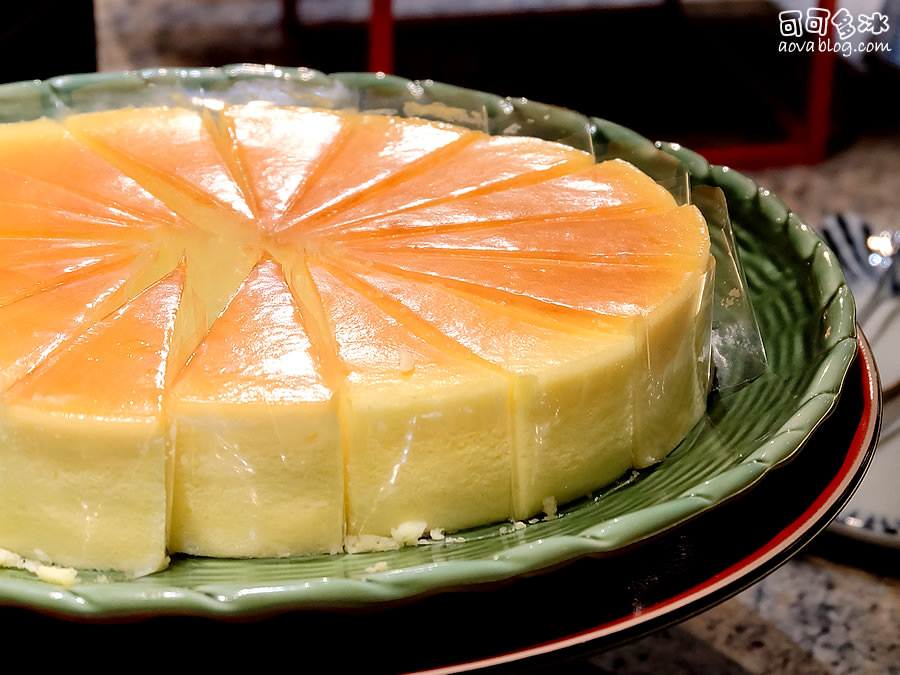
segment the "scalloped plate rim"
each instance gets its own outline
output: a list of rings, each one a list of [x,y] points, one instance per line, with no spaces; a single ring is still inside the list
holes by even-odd
[[[803,448],[807,439],[834,409],[853,357],[841,357],[839,345],[853,343],[854,351],[859,342],[855,334],[840,337],[827,352],[834,390],[819,391],[814,395],[830,397],[825,413],[817,417],[801,438],[748,481],[741,481],[732,491],[707,503],[692,497],[681,497],[694,500],[677,519],[655,525],[628,541],[608,548],[589,535],[569,536],[556,535],[508,549],[494,560],[455,560],[440,564],[431,563],[370,574],[358,579],[329,578],[316,579],[298,578],[293,586],[273,589],[235,588],[231,597],[221,591],[227,584],[210,584],[208,589],[184,589],[161,586],[138,579],[118,584],[89,584],[63,589],[28,578],[10,578],[18,573],[0,572],[0,604],[13,604],[72,618],[139,617],[180,614],[214,617],[254,617],[296,609],[358,607],[404,600],[460,587],[510,579],[520,575],[538,572],[581,556],[609,552],[659,534],[748,489],[773,467],[788,460]],[[118,73],[120,77],[144,76],[164,73],[168,76],[191,78],[192,69],[145,69]],[[238,64],[203,70],[203,74],[217,73],[233,78],[251,64]],[[741,463],[717,475],[723,482],[746,471],[745,463]],[[729,168],[706,165],[718,178],[730,171],[732,176],[749,180]],[[626,514],[618,520],[632,520],[646,515],[646,508]],[[75,75],[89,80],[93,76],[115,79],[116,73]],[[772,436],[790,431],[788,419]],[[93,604],[90,598],[92,589],[100,592]],[[279,77],[272,71],[266,71],[261,77]],[[673,154],[690,151],[679,146]],[[808,390],[801,403],[811,399]],[[840,293],[845,284],[840,284],[834,293]],[[807,237],[818,238],[811,230]],[[377,79],[376,74],[361,74]]]

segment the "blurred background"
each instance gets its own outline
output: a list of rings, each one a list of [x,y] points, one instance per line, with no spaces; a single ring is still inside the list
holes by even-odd
[[[311,67],[325,72],[381,70],[414,79],[424,78],[560,105],[621,123],[652,139],[677,141],[717,162],[745,171],[779,196],[813,227],[836,213],[857,213],[878,229],[900,229],[900,117],[897,113],[900,69],[900,0],[140,0],[31,0],[6,2],[0,32],[0,82],[52,77],[59,74],[173,66],[216,66],[242,62]],[[821,43],[812,14],[823,10],[837,22],[839,14],[854,34],[851,39]],[[799,25],[782,24],[780,12],[801,16]],[[836,46],[853,48],[853,53],[828,51]]]
[[[900,46],[891,52],[850,55],[801,50],[804,40],[794,37],[796,51],[781,51],[786,41],[778,13],[786,9],[801,13],[817,5],[846,8],[852,18],[885,10],[885,0],[816,3],[812,0],[398,0],[130,0],[33,0],[6,3],[0,38],[0,81],[15,81],[67,73],[165,66],[214,66],[245,61],[307,66],[327,72],[379,69],[414,79],[429,78],[502,94],[553,103],[623,123],[652,138],[675,140],[711,155],[710,160],[743,168],[760,168],[818,161],[868,134],[889,132],[898,120],[892,96],[900,79],[890,57],[900,57]],[[871,41],[888,38],[868,32]]]

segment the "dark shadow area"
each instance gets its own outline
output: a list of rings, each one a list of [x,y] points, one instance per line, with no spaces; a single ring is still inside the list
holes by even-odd
[[[728,3],[708,3],[705,12],[673,1],[654,6],[569,12],[548,11],[396,22],[394,73],[412,79],[431,79],[505,95],[552,103],[622,123],[650,138],[676,140],[690,147],[784,142],[806,125],[812,53],[783,50],[785,39],[779,32],[778,6],[768,2],[742,3],[743,10],[729,9]],[[898,70],[877,59],[854,63],[836,54],[833,87],[831,132],[833,151],[848,144],[864,133],[879,133],[897,126],[892,101],[900,80]],[[327,72],[366,70],[366,26],[360,23],[301,27],[292,41],[298,63]]]
[[[521,96],[623,123],[650,138],[677,141],[692,147],[784,142],[805,123],[811,53],[782,52],[777,6],[764,0],[740,3],[740,10],[728,2],[682,3],[669,1],[620,9],[556,10],[397,20],[394,31],[394,73],[413,79],[431,79],[509,96]],[[258,21],[228,25],[202,20],[203,2],[191,7],[161,8],[157,23],[133,35],[127,49],[136,66],[217,66],[244,61],[310,67],[326,72],[367,70],[367,24],[363,22],[292,24],[258,14]],[[59,3],[43,1],[11,4],[0,32],[0,81],[14,81],[96,70],[97,65],[93,3],[87,0]],[[837,55],[834,88],[832,134],[835,148],[851,142],[864,132],[894,123],[892,96],[898,83],[897,70],[878,61],[863,70]]]
[[[826,531],[810,543],[804,553],[825,558],[835,563],[864,570],[874,575],[895,578],[900,578],[900,549],[894,549],[865,541],[852,539],[830,531]]]
[[[806,57],[778,53],[777,10],[760,3],[761,10],[737,17],[726,13],[691,17],[674,2],[659,6],[573,12],[545,12],[398,22],[395,31],[395,73],[413,79],[427,78],[500,94],[549,102],[612,120],[628,120],[628,126],[653,138],[676,138],[688,144],[715,139],[719,142],[751,142],[784,138],[784,119],[804,114]],[[302,64],[328,72],[365,69],[365,26],[330,25],[304,29],[297,37]]]
[[[95,29],[92,0],[70,0],[66,2],[58,2],[51,0],[33,0],[29,2],[10,1],[3,4],[2,20],[0,24],[0,83],[32,79],[43,79],[65,73],[93,72],[97,69]]]

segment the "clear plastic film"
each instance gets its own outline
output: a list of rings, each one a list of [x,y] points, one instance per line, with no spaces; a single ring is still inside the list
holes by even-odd
[[[712,307],[711,348],[714,371],[714,388],[723,393],[751,382],[767,369],[767,359],[757,320],[747,288],[729,216],[727,201],[721,188],[699,185],[692,190],[693,202],[703,214],[709,227],[711,248],[716,261],[714,296]]]
[[[703,184],[691,173],[709,172],[709,166],[701,157],[675,143],[652,143],[632,130],[604,120],[595,119],[594,144],[598,158],[619,158],[631,162],[671,192],[678,204],[692,204],[698,208],[707,222],[715,268],[710,274],[712,295],[709,341],[711,364],[709,388],[724,393],[747,384],[763,374],[767,367],[767,359],[756,315],[753,309],[731,224],[727,199],[721,188]]]
[[[680,205],[689,204],[691,200],[691,185],[689,168],[679,159],[661,150],[629,129],[607,122],[594,119],[593,135],[594,151],[598,162],[612,157],[627,161],[651,176],[660,185],[668,190]]]

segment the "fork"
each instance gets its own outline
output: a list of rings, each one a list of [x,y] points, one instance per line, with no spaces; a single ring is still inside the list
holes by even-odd
[[[824,223],[822,229],[823,238],[834,252],[855,297],[866,299],[857,309],[857,321],[861,326],[870,318],[882,301],[889,297],[900,295],[900,279],[897,274],[898,260],[900,256],[900,231],[881,231],[874,234],[869,224],[839,213]]]
[[[830,246],[843,270],[854,297],[860,301],[857,311],[857,324],[864,326],[884,300],[900,295],[900,281],[898,271],[900,256],[900,231],[881,231],[875,234],[869,225],[860,219],[847,215],[837,215],[825,221],[822,227],[822,235],[826,242]],[[900,380],[884,388],[882,392],[882,401],[888,401],[900,395]]]

